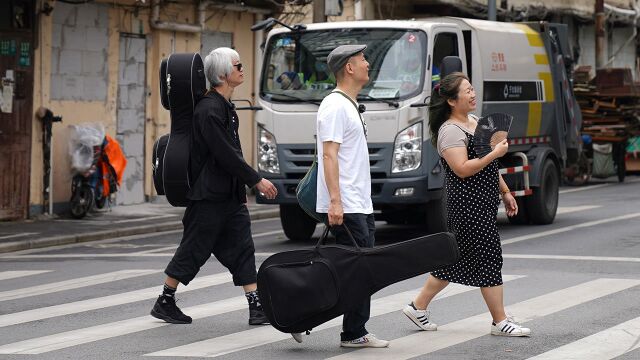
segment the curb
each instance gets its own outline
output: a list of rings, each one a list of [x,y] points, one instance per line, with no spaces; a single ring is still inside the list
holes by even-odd
[[[146,234],[182,229],[182,221],[173,221],[164,224],[135,226],[117,229],[99,231],[90,233],[69,235],[56,236],[45,238],[9,242],[0,244],[0,253],[5,253],[24,250],[48,247],[53,246],[87,242],[127,236]],[[251,220],[274,218],[279,216],[279,209],[263,210],[251,212],[250,215]]]

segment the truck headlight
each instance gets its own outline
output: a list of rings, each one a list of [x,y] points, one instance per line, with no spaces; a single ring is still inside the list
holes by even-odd
[[[408,127],[398,133],[394,143],[394,150],[392,164],[392,173],[397,173],[409,171],[419,168],[421,164],[422,142],[422,122],[419,122]]]
[[[263,128],[259,128],[258,141],[258,164],[259,170],[270,173],[278,174],[280,171],[277,152],[277,146],[275,138],[273,134]]]

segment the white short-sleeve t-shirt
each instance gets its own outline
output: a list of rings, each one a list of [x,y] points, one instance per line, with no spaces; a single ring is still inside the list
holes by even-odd
[[[351,101],[338,93],[332,93],[325,97],[320,106],[317,115],[318,180],[317,185],[317,198],[316,211],[320,213],[328,213],[330,198],[324,175],[323,156],[323,147],[322,143],[328,141],[341,143],[338,151],[339,183],[342,204],[344,213],[354,213],[369,214],[374,213],[371,198],[371,179],[368,147],[364,130],[364,126],[357,109]]]

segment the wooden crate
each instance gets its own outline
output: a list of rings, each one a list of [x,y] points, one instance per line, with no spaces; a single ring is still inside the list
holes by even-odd
[[[626,163],[625,164],[627,172],[632,172],[640,171],[640,156],[639,158],[635,158],[631,155],[630,157],[626,159]]]

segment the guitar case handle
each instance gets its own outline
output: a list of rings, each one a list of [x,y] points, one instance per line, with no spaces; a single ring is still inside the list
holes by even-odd
[[[328,236],[328,234],[331,228],[331,226],[325,225],[325,230],[324,228],[323,234],[316,245],[317,250],[320,246],[325,244]],[[348,228],[344,222],[342,223],[344,224],[333,226],[335,227],[342,226],[346,231],[355,248],[359,251],[361,251],[360,247],[355,240],[351,232]]]

